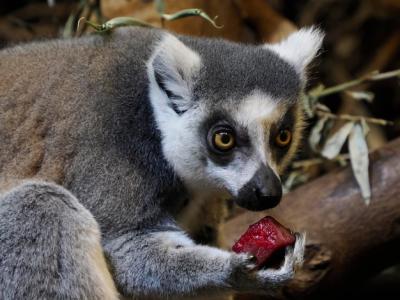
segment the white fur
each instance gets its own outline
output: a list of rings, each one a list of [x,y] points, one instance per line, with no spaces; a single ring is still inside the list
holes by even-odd
[[[151,234],[153,235],[155,239],[159,240],[162,245],[167,248],[175,248],[178,246],[182,247],[187,246],[191,246],[195,245],[193,241],[184,233],[180,231],[167,231],[159,233],[158,232]]]
[[[164,74],[173,79],[165,82],[164,81],[165,87],[181,97],[179,107],[182,110],[186,110],[190,108],[191,102],[191,91],[192,85],[191,76],[201,67],[201,60],[199,55],[185,45],[174,36],[170,34],[165,34],[163,38],[156,47],[155,51],[148,63],[148,74],[153,80],[151,83],[151,88],[155,88],[159,90],[160,93],[164,95],[163,99],[167,100],[164,91],[161,90],[155,82],[154,73]],[[159,63],[156,70],[153,69],[153,61],[157,56]],[[180,75],[182,74],[184,78]]]
[[[257,275],[258,280],[263,281],[267,280],[276,283],[284,282],[291,279],[293,276],[296,268],[300,267],[303,263],[306,240],[305,232],[301,234],[296,234],[296,241],[294,247],[290,247],[286,248],[285,258],[283,264],[280,268],[276,270],[272,269],[265,269],[258,272]]]
[[[178,249],[188,247],[193,247],[197,245],[184,233],[180,231],[175,232],[167,231],[168,232],[154,233],[152,234],[155,239],[160,241],[161,245],[167,249],[176,248]],[[196,247],[196,254],[209,257],[210,260],[217,258],[220,258],[228,260],[231,255],[229,252],[213,247],[206,246]]]
[[[187,102],[186,106],[191,106],[191,88],[190,84],[191,72],[195,72],[201,65],[200,57],[176,38],[168,33],[157,46],[154,53],[147,64],[148,74],[150,82],[149,95],[156,119],[157,125],[162,134],[162,144],[163,152],[169,162],[177,172],[182,179],[193,178],[203,178],[202,174],[196,174],[196,170],[201,171],[200,167],[192,164],[197,161],[193,159],[193,154],[197,152],[200,146],[200,142],[196,134],[198,122],[204,117],[201,112],[201,108],[196,109],[196,113],[189,111],[180,116],[168,105],[170,100],[162,89],[158,85],[155,79],[153,66],[153,62],[156,56],[161,55],[164,62],[164,68],[170,72],[174,77],[181,78],[177,71],[179,69],[185,73],[185,79],[179,84],[172,82],[165,82],[166,86],[170,88],[173,87],[175,92],[181,96],[183,101]]]
[[[308,28],[304,28],[298,31],[293,33],[287,38],[279,43],[275,44],[266,44],[265,47],[272,50],[277,53],[280,57],[284,59],[294,66],[297,71],[301,74],[303,74],[307,65],[314,59],[318,52],[321,46],[324,36],[322,32],[318,29],[314,27],[310,27]]]
[[[270,96],[260,91],[255,91],[243,100],[237,112],[236,119],[242,126],[247,127],[253,140],[253,144],[256,148],[260,160],[266,165],[270,163],[268,161],[271,156],[269,152],[269,146],[267,142],[269,138],[269,127],[266,127],[266,123],[272,124],[271,123],[278,120],[279,116],[276,112],[277,105],[277,101]]]
[[[259,161],[250,160],[244,161],[239,161],[239,163],[232,162],[227,167],[223,167],[216,165],[210,160],[207,165],[206,170],[210,177],[218,179],[223,185],[233,196],[237,196],[239,191],[254,175],[262,163]]]
[[[269,117],[273,113],[276,108],[276,101],[272,100],[270,96],[260,91],[255,91],[248,96],[242,101],[237,113],[236,118],[237,121],[244,126],[248,126],[255,122],[260,122]]]

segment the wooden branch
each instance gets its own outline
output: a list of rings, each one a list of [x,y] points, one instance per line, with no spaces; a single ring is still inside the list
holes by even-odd
[[[343,290],[349,285],[353,286],[386,267],[400,261],[400,138],[371,154],[371,166],[372,200],[369,206],[365,206],[350,168],[346,168],[326,175],[301,187],[285,196],[281,204],[271,211],[258,213],[246,212],[226,222],[220,229],[220,246],[229,249],[237,238],[246,230],[248,225],[267,215],[271,215],[290,228],[297,231],[305,231],[307,235],[307,246],[304,266],[297,272],[295,279],[284,288],[284,298],[302,297],[323,299]],[[240,299],[263,299],[252,296],[248,298],[241,295]]]
[[[292,22],[285,18],[277,12],[269,5],[267,1],[253,0],[234,0],[243,16],[255,29],[259,38],[263,42],[274,43],[278,42],[289,35],[291,33],[297,30],[297,27]]]

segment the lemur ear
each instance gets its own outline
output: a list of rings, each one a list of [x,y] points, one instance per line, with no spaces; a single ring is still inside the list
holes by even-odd
[[[200,69],[201,61],[199,55],[184,44],[177,38],[170,34],[166,34],[156,47],[154,53],[150,59],[148,65],[148,70],[150,78],[157,86],[169,99],[168,105],[178,114],[185,112],[192,104],[191,94],[194,82],[194,78]]]
[[[303,75],[308,64],[314,59],[321,47],[324,36],[323,32],[317,28],[313,27],[305,28],[291,34],[284,40],[276,44],[269,44],[265,45],[267,48],[272,50],[278,54],[284,59],[294,66],[299,73]]]

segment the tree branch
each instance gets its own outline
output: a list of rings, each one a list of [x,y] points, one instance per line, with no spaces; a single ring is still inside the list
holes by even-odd
[[[400,138],[371,154],[371,167],[372,199],[369,206],[365,205],[350,168],[328,174],[300,187],[287,195],[279,206],[271,211],[257,213],[245,212],[225,223],[220,229],[220,246],[229,249],[237,238],[247,229],[248,225],[255,222],[266,215],[271,215],[290,228],[296,231],[305,231],[307,235],[307,242],[305,262],[303,267],[298,271],[294,280],[284,288],[284,300],[308,296],[307,299],[324,299],[334,297],[339,292],[345,292],[349,284],[353,286],[384,268],[400,261],[400,203],[399,199],[400,187]],[[246,297],[241,295],[239,299],[264,299],[254,296]]]

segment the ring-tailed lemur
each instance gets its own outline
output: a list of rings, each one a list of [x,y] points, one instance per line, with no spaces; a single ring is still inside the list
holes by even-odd
[[[230,195],[240,206],[252,210],[262,210],[276,205],[281,197],[281,185],[278,175],[296,151],[302,124],[299,97],[305,84],[305,68],[315,56],[321,44],[322,34],[316,29],[303,29],[278,44],[258,46],[244,45],[220,40],[176,36],[160,30],[132,28],[118,30],[107,36],[90,36],[78,39],[43,42],[6,49],[0,52],[0,249],[0,299],[117,299],[119,293],[128,296],[186,296],[208,291],[248,291],[274,294],[278,286],[292,276],[294,265],[301,260],[304,239],[298,238],[294,248],[287,249],[284,265],[278,270],[266,269],[255,271],[249,257],[194,243],[182,229],[185,222],[196,221],[196,209],[204,199],[223,194]]]

